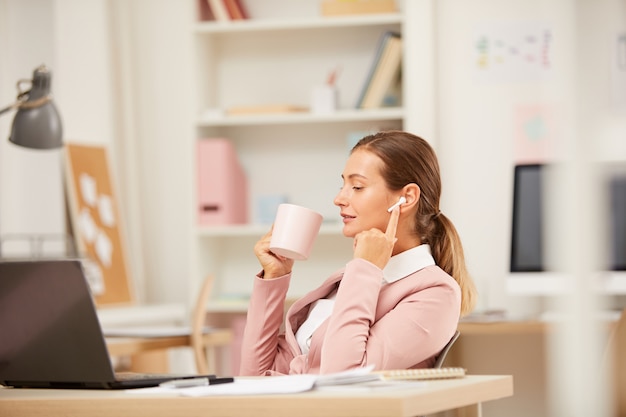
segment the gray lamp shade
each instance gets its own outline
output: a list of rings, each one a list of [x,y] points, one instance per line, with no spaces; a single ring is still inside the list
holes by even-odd
[[[14,144],[28,148],[43,149],[57,148],[63,146],[62,135],[62,125],[60,116],[54,104],[50,98],[51,72],[44,66],[40,66],[33,72],[32,87],[28,94],[28,99],[20,105],[14,118],[9,139]]]

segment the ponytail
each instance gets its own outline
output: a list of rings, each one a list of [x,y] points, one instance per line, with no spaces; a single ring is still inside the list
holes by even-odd
[[[456,280],[460,287],[461,291],[461,307],[460,312],[462,317],[468,314],[474,309],[476,303],[477,293],[474,283],[467,269],[462,245],[456,229],[450,220],[439,211],[436,215],[432,216],[430,222],[434,226],[426,228],[432,230],[431,236],[423,236],[423,241],[430,245],[433,256],[437,265]]]

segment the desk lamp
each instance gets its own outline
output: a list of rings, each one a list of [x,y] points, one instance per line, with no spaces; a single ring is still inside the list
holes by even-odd
[[[51,72],[44,64],[34,70],[32,80],[24,79],[17,81],[17,87],[18,93],[16,102],[0,110],[0,115],[8,112],[13,109],[17,109],[12,125],[9,141],[20,146],[33,149],[55,149],[63,146],[62,135],[62,125],[61,120],[50,94]],[[30,89],[23,90],[25,84],[30,84]],[[0,256],[1,258],[2,241],[0,238]]]
[[[36,149],[54,149],[62,146],[62,125],[61,120],[50,94],[51,72],[44,64],[34,70],[32,80],[23,79],[18,81],[17,86],[18,94],[16,102],[9,106],[0,110],[0,115],[17,108],[17,112],[13,121],[9,141],[20,146]],[[24,83],[29,83],[31,88],[27,90],[22,90]]]

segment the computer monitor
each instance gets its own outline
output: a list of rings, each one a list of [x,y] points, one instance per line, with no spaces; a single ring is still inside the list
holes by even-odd
[[[611,269],[617,271],[626,271],[626,174],[621,174],[612,177],[609,182],[609,211],[610,221],[609,236],[611,244],[610,257],[609,261]]]
[[[514,182],[511,242],[510,272],[539,272],[544,271],[543,224],[544,219],[542,206],[543,202],[543,165],[534,164],[530,165],[517,165],[514,169]]]
[[[564,273],[550,271],[545,265],[545,226],[544,199],[547,165],[541,164],[521,164],[514,167],[513,198],[510,251],[510,274],[507,281],[508,292],[516,294],[539,295],[552,295],[561,293],[567,288],[568,278]],[[607,239],[607,257],[604,261],[606,267],[597,273],[597,283],[599,291],[606,293],[622,294],[626,293],[626,242],[626,174],[622,171],[611,171],[601,176],[600,181],[606,186],[602,195],[605,200],[603,220],[600,224],[606,229],[602,233]]]

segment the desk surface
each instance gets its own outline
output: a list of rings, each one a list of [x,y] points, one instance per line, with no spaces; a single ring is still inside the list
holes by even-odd
[[[513,376],[469,375],[463,378],[446,380],[429,381],[423,386],[404,389],[380,390],[365,389],[353,386],[332,390],[316,390],[298,394],[254,396],[230,396],[191,398],[165,394],[153,395],[135,393],[131,391],[53,390],[0,388],[0,414],[4,417],[21,416],[51,416],[55,415],[89,417],[115,417],[126,415],[136,417],[195,416],[230,417],[279,417],[284,416],[319,417],[331,415],[337,417],[357,416],[370,417],[406,417],[423,415],[472,405],[513,395]]]

